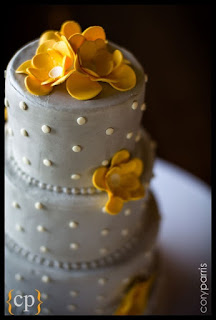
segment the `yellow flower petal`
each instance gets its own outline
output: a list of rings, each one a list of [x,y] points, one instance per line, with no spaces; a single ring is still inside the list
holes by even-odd
[[[53,39],[51,39],[49,40],[44,41],[38,48],[37,47],[36,54],[47,52],[48,49],[53,47],[53,45],[57,42]]]
[[[114,195],[126,201],[129,200],[130,196],[130,189],[136,189],[140,184],[135,175],[131,174],[126,175],[122,175],[121,170],[119,167],[112,167],[107,173],[105,179],[107,187],[108,190]]]
[[[120,164],[120,168],[121,168],[123,174],[132,173],[136,175],[138,177],[140,176],[143,170],[143,164],[142,160],[138,158],[135,158],[124,164]]]
[[[131,286],[130,287],[125,295],[122,300],[114,315],[142,315],[144,312],[146,308],[151,290],[153,283],[154,283],[156,274],[154,273],[146,280],[136,282]]]
[[[140,187],[135,190],[130,191],[130,199],[128,200],[138,200],[144,197],[145,195],[145,191],[144,186],[140,184]]]
[[[25,85],[27,89],[31,94],[38,95],[45,95],[49,94],[52,90],[52,88],[49,84],[47,85],[41,85],[41,82],[35,78],[31,77],[32,76],[27,76],[25,79]]]
[[[125,64],[123,64],[119,66],[119,67],[112,71],[112,72],[107,78],[110,76],[112,79],[112,77],[119,81],[115,83],[114,82],[110,82],[110,85],[114,88],[120,91],[126,91],[132,89],[136,84],[136,75],[132,68]]]
[[[60,32],[68,39],[71,36],[77,33],[81,33],[81,28],[79,24],[77,22],[73,21],[66,21],[62,24]]]
[[[94,42],[90,41],[85,41],[81,46],[79,49],[77,55],[78,53],[80,63],[83,67],[87,67],[88,68],[90,63],[92,63],[91,61],[93,60],[97,52],[97,48]]]
[[[93,175],[92,180],[93,185],[98,189],[102,190],[106,190],[105,177],[106,174],[108,170],[108,168],[104,167],[98,167],[100,168],[96,169]]]
[[[97,74],[98,74],[102,77],[106,77],[112,71],[113,67],[113,59],[112,54],[105,50],[98,50],[94,58],[95,66],[95,70]]]
[[[79,34],[75,34],[71,36],[70,36],[68,40],[75,54],[76,52],[77,54],[77,51],[84,42],[85,41],[85,37],[83,35]]]
[[[93,41],[97,39],[101,39],[106,40],[106,36],[105,32],[103,28],[99,26],[93,26],[88,28],[81,34],[87,39],[85,40],[92,41]]]
[[[67,55],[68,56],[72,58],[73,56],[73,52],[70,46],[70,49],[69,47],[65,41],[59,41],[54,44],[53,49],[54,49],[60,52],[62,55],[63,56]]]
[[[8,119],[8,112],[6,106],[4,109],[4,119],[6,123]]]
[[[28,74],[27,69],[32,66],[31,61],[32,60],[28,60],[24,62],[17,68],[16,73],[24,73]]]
[[[63,74],[65,74],[65,72],[72,69],[73,65],[73,61],[70,57],[66,56],[64,56],[62,64],[63,66]]]
[[[47,53],[42,53],[35,55],[32,59],[32,63],[35,68],[39,68],[46,69],[47,71],[51,70],[54,66],[51,58],[49,54]]]
[[[90,69],[83,67],[82,66],[82,70],[86,72],[84,73],[86,73],[90,76],[93,76],[90,78],[94,81],[98,81],[99,75],[95,72]]]
[[[79,100],[87,100],[92,98],[96,96],[101,92],[102,88],[102,86],[98,83],[91,80],[90,78],[83,75],[77,71],[74,71],[68,79],[67,78],[66,86],[68,93],[73,97]]]
[[[122,209],[124,202],[121,198],[114,196],[113,195],[109,193],[109,199],[106,204],[105,207],[106,210],[109,214],[114,215],[119,213]]]
[[[63,65],[63,61],[64,57],[60,52],[52,48],[48,48],[47,52],[49,55],[53,64],[53,66],[61,66]]]
[[[114,166],[118,166],[119,164],[124,163],[128,161],[130,157],[130,153],[125,149],[122,150],[114,154],[113,158],[112,156],[111,165],[111,169]]]
[[[115,50],[113,53],[113,61],[114,63],[113,70],[119,67],[121,64],[123,60],[123,56],[120,50]]]
[[[37,79],[42,82],[42,81],[46,81],[49,77],[49,72],[47,70],[34,68],[29,68],[27,69],[28,73],[29,74],[33,76]]]
[[[44,42],[48,40],[52,40],[59,41],[59,36],[58,36],[56,31],[52,30],[48,30],[50,31],[47,31],[43,33],[42,34],[40,37],[39,42],[39,46],[44,43]]]
[[[68,78],[70,78],[68,77],[72,74],[73,70],[70,71],[63,76],[59,78],[59,79],[52,83],[52,86],[58,85],[62,83]]]

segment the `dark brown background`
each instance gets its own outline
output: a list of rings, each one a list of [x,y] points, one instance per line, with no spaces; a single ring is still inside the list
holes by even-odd
[[[49,29],[59,30],[62,23],[66,20],[74,20],[80,23],[83,30],[87,27],[93,25],[99,25],[104,27],[108,39],[119,44],[133,52],[140,61],[149,77],[147,85],[146,98],[147,109],[143,117],[143,124],[158,143],[158,156],[176,164],[196,175],[210,184],[211,166],[211,72],[212,65],[211,46],[212,8],[208,5],[54,5],[7,5],[4,11],[5,22],[4,27],[5,42],[4,51],[5,55],[4,70],[9,60],[16,51],[27,42],[39,37],[42,32]]]

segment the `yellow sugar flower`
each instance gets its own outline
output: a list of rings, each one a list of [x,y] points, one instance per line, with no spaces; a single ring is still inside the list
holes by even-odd
[[[28,75],[25,79],[25,85],[28,91],[33,94],[38,95],[45,95],[51,92],[54,86],[59,84],[63,82],[72,74],[74,66],[74,53],[66,38],[63,36],[59,36],[58,41],[51,39],[45,41],[37,48],[36,54],[33,58],[22,63],[16,71],[18,73],[25,73]]]
[[[107,82],[114,88],[120,91],[126,91],[132,89],[136,83],[136,76],[134,70],[124,62],[122,53],[118,50],[116,50],[112,53],[108,52],[106,41],[102,39],[97,39],[93,41],[90,41],[83,39],[80,47],[76,48],[77,52],[75,60],[75,69],[66,84],[69,94],[73,97],[80,100],[84,100],[93,98],[101,92],[102,86],[97,82]],[[88,86],[88,90],[86,92],[86,86]]]
[[[146,308],[151,290],[155,279],[155,274],[153,274],[149,279],[141,281],[135,281],[134,283],[129,289],[123,298],[120,305],[116,311],[114,315],[142,315],[144,312]]]
[[[145,191],[143,186],[140,181],[140,177],[142,173],[143,169],[143,162],[138,158],[134,158],[130,160],[130,153],[125,149],[118,152],[114,155],[112,159],[109,167],[100,167],[96,169],[93,175],[92,180],[93,184],[97,189],[105,191],[108,193],[108,200],[105,206],[106,211],[110,214],[114,215],[120,212],[123,206],[124,202],[141,199],[145,195]]]

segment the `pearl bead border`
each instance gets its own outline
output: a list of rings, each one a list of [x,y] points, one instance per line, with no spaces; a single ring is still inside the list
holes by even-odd
[[[32,262],[49,267],[54,268],[66,270],[89,270],[111,265],[125,257],[128,257],[128,253],[132,251],[132,250],[139,241],[140,237],[143,235],[142,230],[142,224],[138,231],[137,235],[134,236],[129,240],[120,248],[116,250],[112,253],[102,258],[90,261],[72,262],[65,262],[57,260],[50,259],[42,256],[38,254],[35,254],[24,248],[20,246],[7,234],[5,236],[5,243],[9,250],[18,254],[25,258],[30,262]]]

